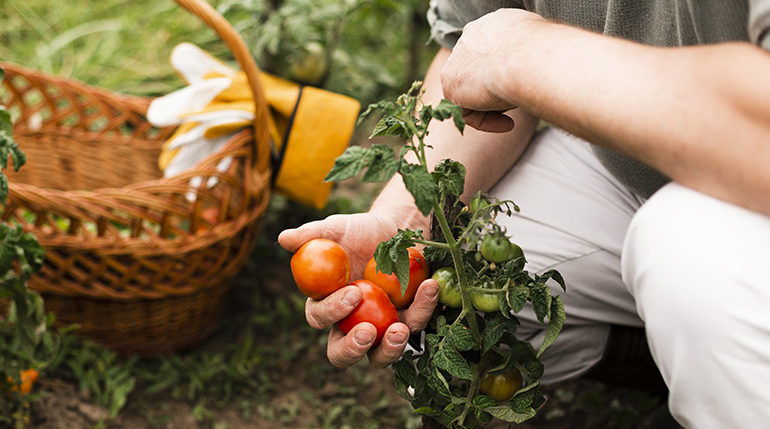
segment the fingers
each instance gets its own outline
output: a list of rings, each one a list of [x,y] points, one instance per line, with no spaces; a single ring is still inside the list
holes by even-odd
[[[369,350],[373,343],[376,337],[376,329],[374,325],[368,322],[364,322],[354,326],[346,336],[335,326],[331,327],[327,348],[327,357],[331,364],[340,367],[348,367],[354,364],[363,358]]]
[[[438,301],[438,281],[431,279],[427,279],[420,284],[414,299],[411,305],[401,313],[401,319],[409,328],[412,332],[416,332],[425,329],[429,321]]]
[[[383,368],[388,366],[399,359],[403,353],[410,334],[410,328],[403,323],[394,323],[387,330],[380,345],[369,352],[369,364],[374,367]]]
[[[305,309],[306,319],[310,326],[316,329],[324,329],[338,322],[352,312],[362,299],[362,294],[360,289],[356,286],[348,286],[340,289],[323,299],[318,301],[308,298],[306,302]]]
[[[361,323],[355,326],[347,335],[343,335],[336,327],[332,327],[327,348],[327,357],[334,366],[346,367],[352,365],[360,360],[368,353],[370,366],[379,367],[387,367],[400,358],[404,351],[406,344],[411,333],[425,329],[438,300],[438,284],[434,279],[429,279],[420,284],[413,303],[401,313],[401,321],[388,327],[381,343],[378,347],[370,350],[376,336],[376,329],[371,323]],[[353,309],[347,310],[343,309],[346,304],[341,304],[342,297],[335,296],[339,291],[321,301],[308,300],[306,311],[309,323],[314,327],[321,328],[335,323],[349,313]],[[334,316],[330,316],[332,312],[336,312]]]
[[[279,234],[278,239],[279,244],[285,249],[290,252],[294,252],[304,243],[312,239],[321,237],[324,229],[323,224],[324,220],[320,220],[307,223],[297,228],[284,230]]]
[[[513,119],[501,112],[489,111],[485,112],[481,111],[463,109],[463,117],[466,123],[470,126],[481,131],[500,133],[507,132],[513,129],[514,125]]]

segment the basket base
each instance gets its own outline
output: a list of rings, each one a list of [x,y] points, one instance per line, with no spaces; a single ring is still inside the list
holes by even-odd
[[[152,300],[130,301],[116,301],[57,295],[48,293],[43,294],[47,311],[56,315],[56,326],[60,327],[76,325],[78,335],[106,346],[125,356],[152,357],[167,355],[196,345],[212,333],[218,323],[223,302],[229,287],[220,287],[201,290],[189,295]]]

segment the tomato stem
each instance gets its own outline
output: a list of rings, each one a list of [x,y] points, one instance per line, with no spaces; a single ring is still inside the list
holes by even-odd
[[[414,242],[428,246],[440,248],[449,250],[450,248],[448,244],[442,242],[438,242],[427,240],[418,239],[414,239]]]

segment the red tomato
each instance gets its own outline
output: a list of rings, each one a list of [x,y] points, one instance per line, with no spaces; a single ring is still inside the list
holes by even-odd
[[[365,322],[371,323],[377,328],[377,334],[373,347],[380,344],[388,327],[392,324],[398,322],[398,313],[385,291],[372,282],[367,280],[358,280],[351,283],[361,289],[362,293],[362,299],[358,306],[346,317],[336,324],[342,332],[346,334],[355,326],[360,323]]]
[[[383,289],[388,295],[396,308],[404,308],[410,305],[416,293],[418,287],[423,281],[429,277],[429,272],[426,261],[420,251],[415,248],[409,248],[410,266],[409,283],[405,294],[402,295],[401,286],[395,274],[385,274],[376,270],[376,264],[373,257],[369,260],[365,268],[363,278],[372,281]]]
[[[326,239],[312,239],[301,246],[291,258],[291,270],[295,281],[299,289],[307,296],[316,300],[322,299],[347,284],[351,273],[351,268],[347,252],[336,242]]]
[[[214,207],[210,207],[202,210],[200,217],[201,222],[198,224],[197,232],[201,232],[206,231],[210,229],[218,223],[219,209]]]

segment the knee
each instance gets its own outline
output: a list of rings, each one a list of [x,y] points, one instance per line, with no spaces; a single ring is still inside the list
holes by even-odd
[[[717,315],[730,274],[724,268],[726,257],[721,237],[717,231],[723,230],[722,207],[723,203],[675,184],[669,184],[656,193],[637,213],[631,221],[624,243],[622,255],[622,271],[624,282],[635,299],[638,311],[649,331],[657,329],[667,330],[674,326],[686,326],[692,323],[701,327],[709,322],[702,315]]]

